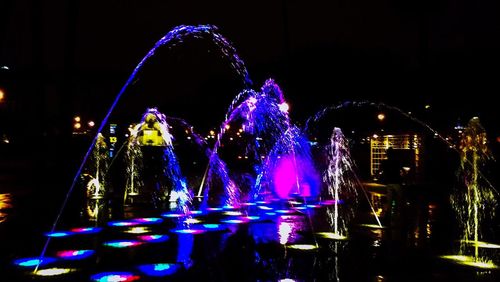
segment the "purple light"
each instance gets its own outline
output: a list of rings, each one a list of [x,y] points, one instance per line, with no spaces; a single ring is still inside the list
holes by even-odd
[[[224,209],[220,207],[210,207],[205,209],[208,211],[221,211]]]
[[[275,171],[274,172],[273,179],[275,187],[275,191],[278,196],[283,199],[288,198],[294,188],[297,189],[297,179],[298,177],[296,167],[294,164],[293,158],[290,156],[282,156],[278,163]]]
[[[138,246],[143,244],[143,242],[141,242],[133,240],[117,240],[115,241],[109,241],[104,243],[104,245],[109,247],[116,248],[122,248],[133,247]]]
[[[145,223],[154,224],[158,224],[163,222],[163,219],[159,218],[156,218],[153,217],[149,218],[139,218],[132,220],[135,222],[145,224]]]
[[[135,281],[140,279],[140,276],[134,274],[129,272],[106,272],[102,273],[99,273],[91,276],[91,280],[93,281],[102,282],[126,282]]]
[[[175,273],[176,273],[179,268],[180,267],[176,264],[166,263],[160,263],[156,264],[152,264],[142,265],[138,266],[138,269],[145,274],[149,276],[160,277],[171,275]]]
[[[55,258],[45,257],[43,258],[24,258],[15,260],[13,263],[18,266],[25,267],[36,267],[37,265],[42,266],[55,262],[56,260]]]
[[[103,228],[95,227],[88,227],[84,228],[74,228],[69,231],[79,234],[92,234],[100,232],[102,229]]]
[[[60,251],[56,253],[56,255],[57,257],[69,260],[78,260],[87,258],[91,256],[96,252],[92,250],[63,250],[65,251]]]
[[[138,237],[141,241],[153,243],[158,243],[167,241],[170,238],[166,235],[140,235],[142,236],[138,236]]]

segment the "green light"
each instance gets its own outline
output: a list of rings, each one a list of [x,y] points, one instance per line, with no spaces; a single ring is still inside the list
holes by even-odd
[[[347,236],[343,236],[343,235],[331,232],[318,232],[317,235],[323,238],[335,240],[347,240]]]
[[[296,244],[292,245],[286,246],[291,249],[304,250],[313,250],[319,248],[315,245],[309,244]]]

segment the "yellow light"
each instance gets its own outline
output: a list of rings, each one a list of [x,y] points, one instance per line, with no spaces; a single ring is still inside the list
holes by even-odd
[[[471,256],[457,255],[446,255],[442,256],[439,256],[444,259],[451,260],[458,264],[470,266],[485,269],[496,269],[499,267],[492,262],[493,261],[487,260],[489,261],[484,261],[478,260]]]
[[[47,269],[39,270],[34,274],[41,276],[55,276],[69,273],[70,272],[74,271],[74,269],[64,268],[51,268]]]
[[[319,235],[319,236],[327,239],[338,240],[346,240],[347,238],[347,236],[345,236],[332,232],[320,232],[316,234]]]
[[[76,129],[80,129],[81,128],[81,124],[78,122],[74,124],[74,128]]]
[[[81,120],[80,116],[75,116],[74,119],[75,122],[80,122]]]
[[[133,227],[131,228],[124,232],[127,232],[125,233],[136,234],[142,234],[150,232],[150,228],[142,227]]]
[[[476,246],[480,248],[485,248],[496,249],[500,248],[500,245],[490,243],[481,241],[470,241],[462,240],[461,242],[472,245],[472,246]]]
[[[289,245],[288,248],[300,250],[313,250],[319,248],[315,245],[309,244],[295,244],[293,245]]]
[[[226,130],[229,130],[230,129],[230,125],[228,124],[226,124],[225,127]]]
[[[430,109],[431,106],[428,104],[426,104],[425,107],[425,109]]]
[[[243,130],[241,127],[239,130],[240,133],[244,131]]]
[[[215,135],[215,131],[214,130],[210,130],[209,134],[210,132],[210,135],[214,136],[212,135]]]
[[[378,120],[383,121],[385,118],[385,114],[381,113],[380,112],[377,116]]]
[[[0,102],[2,102],[4,100],[5,96],[5,92],[1,89],[0,90]]]

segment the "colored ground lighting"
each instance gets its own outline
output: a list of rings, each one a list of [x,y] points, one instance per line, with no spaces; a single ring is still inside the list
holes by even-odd
[[[139,218],[132,220],[135,222],[137,222],[143,224],[158,224],[163,222],[163,219],[159,218],[152,217],[148,218]]]
[[[500,248],[500,245],[481,241],[468,241],[462,240],[461,242],[474,246],[476,246],[479,248],[484,248],[495,249]]]
[[[337,240],[347,240],[347,236],[343,236],[343,235],[332,232],[319,232],[316,234],[320,237],[328,239]]]
[[[153,243],[158,243],[167,241],[170,238],[166,235],[160,235],[157,234],[153,235],[142,235],[137,237],[142,241]]]
[[[206,232],[206,230],[196,229],[175,229],[171,231],[179,234],[192,234],[196,235],[197,234],[201,234]]]
[[[51,232],[44,234],[48,237],[56,238],[61,237],[66,237],[74,234],[72,233],[74,232]]]
[[[56,276],[66,274],[74,271],[74,269],[66,268],[51,268],[47,269],[42,269],[35,272],[35,275],[42,276]]]
[[[227,211],[223,213],[224,215],[233,216],[240,216],[243,214],[239,211]]]
[[[285,214],[290,214],[296,212],[293,210],[276,210],[276,213]]]
[[[241,206],[254,206],[258,203],[251,202],[247,202],[245,203],[241,203]]]
[[[193,218],[189,218],[185,220],[185,223],[190,224],[194,224],[201,223],[202,221],[198,219]]]
[[[60,251],[56,253],[56,256],[63,259],[72,260],[78,260],[87,258],[91,256],[96,252],[92,250],[63,250],[65,251]]]
[[[292,245],[288,245],[287,248],[299,250],[314,250],[318,248],[316,245],[308,244],[296,244]]]
[[[208,211],[221,211],[224,209],[220,207],[210,207],[205,209]]]
[[[105,246],[106,246],[114,248],[123,248],[139,246],[139,245],[143,244],[142,242],[131,240],[118,240],[114,241],[109,241],[102,244]]]
[[[152,264],[142,265],[138,266],[138,269],[143,273],[149,276],[160,277],[171,275],[177,272],[177,271],[179,267],[177,264],[165,263],[160,263],[156,264]]]
[[[203,227],[207,229],[218,229],[222,227],[222,225],[218,224],[203,224]]]
[[[249,220],[239,219],[230,219],[228,220],[223,220],[220,222],[231,224],[236,224],[247,223],[248,221]]]
[[[258,206],[259,209],[266,210],[273,210],[273,208],[265,206]]]
[[[13,263],[18,266],[25,267],[31,267],[42,266],[55,262],[56,260],[55,258],[45,257],[43,259],[37,258],[24,258],[16,260]]]
[[[377,229],[386,229],[384,228],[386,227],[375,224],[359,224],[359,226],[368,228]]]
[[[112,221],[114,222],[109,222],[108,225],[114,227],[132,226],[135,226],[140,224],[139,222],[131,221]]]
[[[457,264],[469,266],[477,268],[486,269],[498,269],[499,267],[492,262],[493,261],[487,260],[481,261],[481,259],[476,260],[475,257],[470,256],[458,255],[444,255],[439,257],[441,258],[449,260],[450,260]]]
[[[162,217],[171,218],[178,218],[186,216],[185,214],[171,213],[165,213],[161,214]]]
[[[146,227],[132,227],[124,232],[134,234],[142,234],[150,232],[150,228]]]
[[[70,230],[71,232],[79,234],[93,234],[98,233],[103,230],[101,229],[103,228],[95,227],[86,227],[84,228],[74,228]]]
[[[102,282],[125,282],[136,281],[140,279],[140,276],[134,274],[129,272],[104,272],[106,273],[101,273],[91,276],[91,281]]]
[[[199,210],[192,210],[194,211],[190,211],[189,214],[194,215],[199,215],[203,214],[203,211]]]

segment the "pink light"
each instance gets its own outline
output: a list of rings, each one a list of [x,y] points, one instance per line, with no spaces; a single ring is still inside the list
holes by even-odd
[[[283,199],[287,198],[291,193],[293,188],[297,189],[296,188],[297,180],[297,171],[292,158],[289,156],[283,156],[280,160],[274,173],[273,178],[274,183],[275,187],[275,191],[278,196]]]

